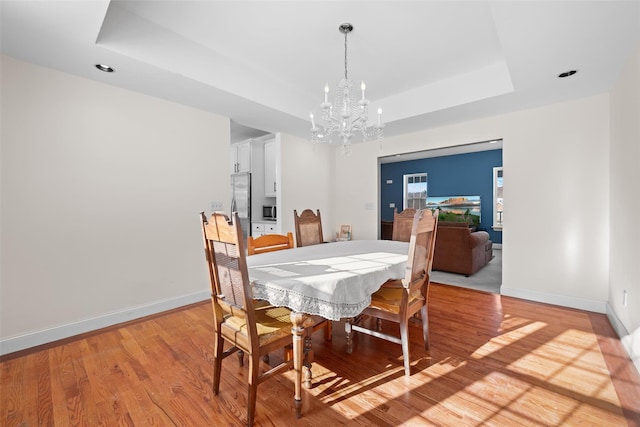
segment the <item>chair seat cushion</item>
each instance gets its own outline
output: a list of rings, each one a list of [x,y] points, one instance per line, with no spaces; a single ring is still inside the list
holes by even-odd
[[[403,294],[407,292],[403,286],[397,287],[386,285],[374,293],[372,296],[370,307],[388,312],[397,314],[399,313]],[[409,306],[413,301],[423,298],[418,293],[410,295]]]
[[[274,307],[269,305],[256,308],[256,327],[261,346],[270,342],[275,341],[287,335],[291,335],[291,311],[284,307]],[[222,324],[222,334],[228,339],[242,346],[248,341],[247,326],[247,319],[240,316],[228,316]]]
[[[254,310],[256,317],[256,327],[259,340],[259,345],[263,346],[271,342],[276,341],[286,336],[291,336],[291,332],[292,324],[290,318],[291,311],[285,307],[278,307],[270,305],[266,302],[257,305]],[[239,316],[228,316],[222,324],[222,334],[229,340],[243,346],[248,342],[247,325],[246,318]],[[305,321],[304,326],[305,328],[314,326],[317,319],[309,317]]]

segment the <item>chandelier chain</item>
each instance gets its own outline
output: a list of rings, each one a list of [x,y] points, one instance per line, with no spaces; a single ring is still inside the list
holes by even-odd
[[[345,60],[344,58],[345,64],[345,80],[348,80],[347,69],[348,71],[347,64],[347,38],[348,34],[346,31],[344,35],[345,37],[345,50],[344,48],[345,54]]]

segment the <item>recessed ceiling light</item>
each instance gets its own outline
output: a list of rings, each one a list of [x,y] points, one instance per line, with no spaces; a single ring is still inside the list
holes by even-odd
[[[565,78],[573,75],[577,73],[577,70],[571,70],[562,73],[557,76],[560,78]]]
[[[110,73],[115,71],[113,68],[107,65],[103,64],[96,64],[95,67],[99,70],[101,71]]]

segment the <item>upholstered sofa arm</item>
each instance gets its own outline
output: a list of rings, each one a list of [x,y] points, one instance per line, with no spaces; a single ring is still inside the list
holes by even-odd
[[[470,233],[469,243],[470,245],[469,247],[473,249],[474,248],[485,244],[489,239],[489,234],[485,231],[478,231]]]

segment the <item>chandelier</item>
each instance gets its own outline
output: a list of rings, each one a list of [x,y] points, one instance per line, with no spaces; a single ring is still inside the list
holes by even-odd
[[[350,23],[345,23],[339,26],[340,33],[344,34],[345,67],[344,78],[338,83],[333,104],[328,100],[329,92],[328,83],[324,89],[324,101],[321,105],[323,125],[316,126],[313,113],[310,114],[312,128],[311,129],[312,142],[331,143],[334,133],[342,144],[343,152],[347,156],[351,151],[351,138],[355,133],[360,132],[364,141],[375,139],[382,140],[384,125],[381,121],[382,110],[378,109],[377,125],[367,128],[369,100],[365,98],[366,83],[361,82],[360,88],[362,92],[361,99],[357,99],[354,83],[348,79],[347,62],[347,35],[354,29]]]

